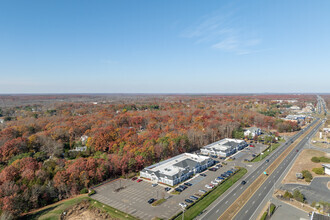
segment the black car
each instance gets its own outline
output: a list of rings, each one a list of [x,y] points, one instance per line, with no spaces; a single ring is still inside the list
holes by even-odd
[[[213,172],[217,171],[217,169],[213,167],[213,168],[208,169],[211,171],[215,171]]]
[[[184,191],[180,188],[175,188],[175,191],[179,192],[183,192]]]
[[[185,202],[189,203],[193,203],[193,201],[189,199],[185,199]]]
[[[247,184],[245,183],[247,182],[243,180],[241,183],[243,185]]]
[[[181,189],[184,190],[188,188],[188,187],[184,185],[181,185],[177,187]]]
[[[151,204],[156,200],[153,198],[152,198],[148,200],[148,203]]]
[[[269,162],[269,159],[267,159],[266,162]]]
[[[188,182],[187,182],[183,184],[187,186],[192,186],[192,184]]]
[[[166,187],[165,190],[166,192],[171,190],[171,188],[170,187]]]
[[[206,177],[207,175],[203,173],[201,173],[200,176]]]

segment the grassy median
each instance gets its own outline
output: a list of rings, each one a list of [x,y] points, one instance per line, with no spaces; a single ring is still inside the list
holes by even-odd
[[[237,172],[232,176],[223,182],[214,189],[206,194],[187,209],[184,214],[184,219],[192,219],[199,215],[202,211],[206,208],[220,196],[229,188],[243,176],[248,172],[245,168],[240,168],[238,172]],[[181,220],[182,218],[182,212],[177,216],[171,219]]]

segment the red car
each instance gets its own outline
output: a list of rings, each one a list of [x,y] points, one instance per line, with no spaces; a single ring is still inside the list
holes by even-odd
[[[250,145],[250,147],[256,147],[254,145]]]
[[[137,180],[137,177],[133,177],[132,180],[133,181]]]
[[[143,179],[138,179],[137,182],[141,182],[142,180]]]

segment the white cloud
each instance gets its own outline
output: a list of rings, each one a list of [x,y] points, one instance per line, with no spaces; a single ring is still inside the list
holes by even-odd
[[[236,14],[239,14],[238,11],[229,10],[220,10],[216,12],[211,15],[205,16],[198,22],[194,25],[184,30],[181,36],[187,38],[195,39],[195,44],[208,44],[211,48],[240,55],[252,53],[256,51],[255,47],[261,43],[261,38],[255,36],[254,32],[243,27],[240,25],[243,23],[241,18]]]

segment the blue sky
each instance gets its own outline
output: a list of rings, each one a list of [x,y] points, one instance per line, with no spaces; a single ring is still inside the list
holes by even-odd
[[[16,0],[0,0],[0,93],[261,93],[265,92],[284,93],[330,92],[330,1],[272,0],[249,1],[243,0],[210,0],[206,1],[186,0],[172,0],[162,1],[148,0],[94,1]]]

